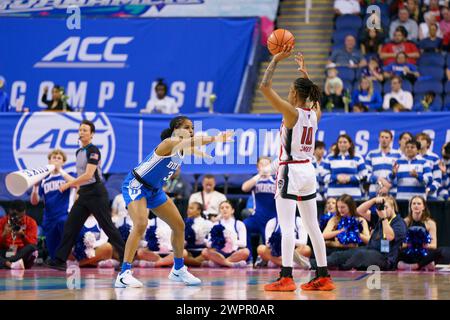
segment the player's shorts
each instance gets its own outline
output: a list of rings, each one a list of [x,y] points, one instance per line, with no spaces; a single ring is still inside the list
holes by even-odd
[[[147,200],[147,208],[152,209],[158,207],[166,202],[168,198],[165,192],[161,189],[150,189],[146,187],[136,180],[131,171],[126,177],[122,185],[122,193],[127,207],[133,201],[141,200],[144,196]]]
[[[313,199],[316,197],[316,176],[315,169],[310,160],[300,160],[287,162],[280,161],[280,163],[277,174],[277,186],[275,198],[281,197],[281,198],[299,201]]]

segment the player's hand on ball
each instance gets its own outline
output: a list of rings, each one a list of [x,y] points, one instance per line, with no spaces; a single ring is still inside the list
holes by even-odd
[[[275,55],[274,55],[273,59],[277,62],[278,62],[289,57],[292,54],[294,46],[290,45],[284,45],[282,50],[278,53]]]

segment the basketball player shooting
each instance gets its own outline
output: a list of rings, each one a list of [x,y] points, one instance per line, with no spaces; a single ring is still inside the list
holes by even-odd
[[[280,160],[277,176],[277,188],[275,197],[278,219],[280,224],[282,236],[282,264],[280,276],[274,283],[268,284],[263,288],[267,291],[296,291],[296,285],[292,276],[293,256],[295,241],[295,234],[294,230],[297,205],[304,223],[305,228],[311,239],[318,266],[315,277],[308,283],[301,285],[301,290],[312,290],[329,291],[336,288],[328,272],[325,243],[319,227],[317,216],[316,191],[316,181],[315,170],[312,162],[314,151],[315,137],[321,115],[320,104],[320,90],[309,78],[304,63],[303,55],[299,54],[295,56],[295,60],[298,65],[298,69],[303,76],[295,80],[290,88],[287,101],[281,98],[271,87],[272,79],[277,64],[281,61],[290,57],[293,51],[293,44],[289,43],[284,45],[280,51],[275,54],[265,73],[259,88],[275,110],[282,113],[283,118],[280,130],[281,137]]]

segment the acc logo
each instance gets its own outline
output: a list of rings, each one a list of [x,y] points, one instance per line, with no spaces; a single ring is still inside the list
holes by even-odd
[[[129,54],[121,54],[114,52],[116,47],[126,45],[134,39],[133,37],[88,37],[84,38],[76,37],[69,37],[48,53],[38,62],[33,66],[36,68],[118,68],[124,68]]]
[[[75,171],[75,152],[79,147],[78,134],[78,130],[80,122],[85,119],[92,121],[96,128],[93,143],[101,150],[101,166],[103,172],[108,172],[114,159],[115,153],[115,135],[111,124],[105,113],[98,113],[89,112],[81,114],[43,113],[34,113],[24,114],[19,121],[14,132],[13,145],[14,156],[17,167],[21,170],[40,167],[47,163],[47,154],[54,149],[62,149],[66,154],[68,159],[64,167],[67,170]]]

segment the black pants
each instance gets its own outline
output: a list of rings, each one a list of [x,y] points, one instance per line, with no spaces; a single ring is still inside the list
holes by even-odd
[[[21,259],[23,260],[25,268],[28,269],[32,267],[34,263],[36,258],[33,254],[37,249],[37,247],[33,245],[29,244],[20,249],[16,252],[16,255],[8,258],[5,257],[6,255],[7,250],[5,249],[0,250],[0,269],[2,269],[6,268],[6,262],[15,262]]]
[[[368,249],[363,247],[364,248],[354,248],[341,251],[337,251],[333,253],[327,257],[327,264],[330,269],[337,268],[340,270],[349,270],[354,269],[366,271],[369,266],[376,265],[383,271],[391,270],[392,268],[385,255],[376,250],[372,249]],[[316,268],[316,261],[311,261],[312,269]]]
[[[109,239],[108,241],[113,245],[118,252],[121,260],[123,259],[125,243],[118,230],[113,223],[111,217],[108,194],[103,184],[99,183],[94,186],[90,186],[86,189],[80,189],[79,193],[79,197],[72,208],[65,223],[61,242],[56,252],[56,258],[62,261],[66,261],[70,254],[78,236],[87,218],[92,214]]]
[[[335,94],[332,94],[328,96],[324,94],[322,98],[322,102],[321,105],[323,109],[326,109],[326,106],[329,101],[330,101],[334,104],[334,108],[337,109],[344,109],[344,105],[342,97]]]
[[[436,249],[429,249],[428,252],[427,256],[426,256],[419,258],[413,258],[407,255],[406,254],[404,249],[400,251],[398,260],[404,262],[408,264],[412,264],[416,263],[420,266],[418,267],[421,268],[427,265],[432,262],[439,263],[442,257],[442,250],[446,248],[438,248]]]

